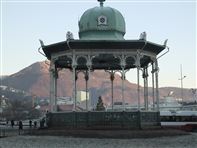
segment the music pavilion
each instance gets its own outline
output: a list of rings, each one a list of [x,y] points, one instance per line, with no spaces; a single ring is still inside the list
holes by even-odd
[[[48,45],[44,45],[41,40],[41,46],[47,58],[50,62],[50,111],[47,115],[47,122],[49,127],[99,128],[108,128],[112,127],[125,128],[136,128],[148,125],[159,125],[160,121],[159,116],[159,102],[158,79],[158,54],[167,48],[166,42],[162,45],[157,44],[147,41],[145,32],[141,33],[140,39],[132,40],[125,40],[124,36],[126,32],[124,18],[120,12],[113,8],[104,6],[104,0],[97,0],[100,2],[100,6],[89,9],[83,13],[78,23],[79,29],[79,39],[73,39],[72,33],[68,32],[66,41]],[[88,107],[86,98],[86,111],[77,111],[76,94],[76,87],[77,75],[79,72],[83,72],[86,83],[86,92],[88,92],[89,87],[88,85],[91,75],[94,70],[104,70],[110,74],[111,86],[112,91],[111,98],[111,103],[112,109],[109,111],[91,111]],[[72,72],[73,86],[73,101],[74,103],[73,112],[57,112],[57,86],[58,70],[63,68],[70,69]],[[138,110],[134,111],[129,111],[125,109],[124,92],[124,82],[126,78],[125,76],[126,72],[131,69],[137,69],[137,83],[138,87],[137,90]],[[122,111],[113,111],[113,86],[114,74],[117,72],[121,73],[122,83],[121,85],[122,89]],[[152,93],[153,107],[149,109],[148,102],[148,68],[151,68],[152,79]],[[140,75],[141,71],[144,84],[144,106],[142,107],[140,100]]]

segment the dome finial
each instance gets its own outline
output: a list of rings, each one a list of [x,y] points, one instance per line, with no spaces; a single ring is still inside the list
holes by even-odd
[[[97,0],[100,2],[100,6],[103,7],[103,2],[106,0]]]

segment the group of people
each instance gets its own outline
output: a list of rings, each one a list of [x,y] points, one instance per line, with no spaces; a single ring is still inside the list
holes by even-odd
[[[22,129],[23,131],[23,124],[21,120],[17,122],[17,124],[19,128],[19,134],[20,136]],[[15,122],[16,121],[12,120],[10,122],[11,123],[11,127],[14,128],[15,124]],[[8,120],[6,124],[8,125],[9,123],[9,121]]]
[[[11,127],[14,128],[14,126],[19,126],[18,127],[19,131],[19,135],[20,135],[23,129],[23,125],[24,126],[22,121],[21,120],[16,123],[18,124],[15,125],[15,121],[13,120],[11,120],[10,123]],[[29,120],[29,128],[32,129],[32,128],[36,129],[37,127],[37,121],[34,121],[34,122],[31,120]],[[41,120],[40,121],[40,128],[43,128],[45,123],[45,120],[43,119]],[[7,121],[6,125],[7,123],[7,127],[9,125],[9,121]]]
[[[17,122],[17,123],[16,125],[14,120],[12,120],[11,119],[10,124],[13,129],[15,125],[16,127],[18,125],[21,130],[23,127],[23,122],[21,120]],[[34,121],[32,125],[32,120],[29,120],[29,127],[32,128],[32,126],[35,128],[37,128],[37,121]],[[7,127],[9,125],[9,121],[7,121],[6,125],[7,123]],[[35,125],[33,125],[33,124],[34,124]]]
[[[32,120],[29,120],[29,127],[32,128]],[[34,128],[37,128],[37,121],[34,121]]]

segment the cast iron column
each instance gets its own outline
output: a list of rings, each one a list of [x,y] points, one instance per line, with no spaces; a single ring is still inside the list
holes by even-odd
[[[138,50],[136,60],[136,64],[135,64],[137,68],[137,83],[138,87],[137,87],[138,101],[138,111],[140,111],[141,110],[140,105],[140,76],[139,76],[141,65],[140,60],[141,56],[139,52]]]
[[[151,70],[152,76],[152,94],[153,108],[154,112],[155,110],[155,89],[154,82],[155,84],[154,79],[154,75],[155,69],[154,62],[152,62],[152,72]]]
[[[115,76],[115,71],[111,70],[105,70],[106,73],[107,71],[110,75],[111,87],[111,97],[112,97],[111,101],[112,111],[114,106],[112,105],[114,105],[113,101],[114,103],[113,89],[113,82],[115,77],[114,74]]]
[[[50,70],[49,68],[50,74],[50,111],[53,112],[54,112],[54,106],[55,92],[55,65],[53,60],[51,60],[50,65]]]
[[[144,107],[146,111],[146,79],[145,72],[145,68],[143,68],[143,72],[142,76],[144,80]]]
[[[88,83],[89,77],[87,69],[85,72],[85,76],[86,86],[86,111],[88,111]]]
[[[122,68],[122,96],[123,106],[123,110],[125,110],[125,100],[124,95],[125,83],[124,85],[125,77],[125,71],[123,66]]]
[[[157,107],[157,111],[159,111],[159,92],[158,88],[159,90],[158,78],[158,74],[159,70],[158,66],[158,62],[156,59],[155,64],[156,72],[155,73],[156,81],[155,79],[156,83],[156,95]]]
[[[141,68],[137,67],[137,83],[138,87],[137,87],[138,101],[138,109],[140,112],[140,83],[139,85],[140,82],[139,77],[139,73],[140,69]]]
[[[146,82],[146,110],[148,110],[148,103],[149,105],[148,96],[148,67],[145,68],[146,74],[146,78],[145,76]]]
[[[147,67],[145,67],[143,68],[143,72],[144,86],[144,105],[146,112],[148,109],[148,74]]]
[[[55,68],[54,75],[54,111],[57,112],[57,83],[58,73],[57,68]]]
[[[125,74],[125,67],[126,65],[125,60],[125,56],[123,53],[120,58],[121,60],[121,65],[122,73],[121,71],[122,79],[122,98],[123,106],[123,110],[125,110],[125,104],[124,93],[124,88],[125,90],[124,86]]]
[[[88,82],[90,79],[91,70],[92,66],[92,60],[93,56],[89,55],[87,57],[87,61],[86,65],[88,70],[87,73],[88,76],[87,87],[89,93],[89,97],[90,107],[91,108],[92,101],[90,97],[90,87],[88,83]]]
[[[72,72],[73,86],[73,97],[74,103],[73,101],[74,106],[73,107],[73,111],[76,111],[76,66],[72,66]]]
[[[113,69],[110,74],[111,85],[111,89],[112,101],[111,99],[112,103],[111,101],[112,107],[112,112],[113,110],[113,106],[114,105],[113,101],[114,103],[113,98],[114,100],[113,93],[113,84],[114,78],[114,74]]]
[[[73,53],[72,60],[72,75],[73,85],[73,89],[72,96],[74,101],[73,104],[73,111],[76,111],[76,68],[77,66],[75,53]]]

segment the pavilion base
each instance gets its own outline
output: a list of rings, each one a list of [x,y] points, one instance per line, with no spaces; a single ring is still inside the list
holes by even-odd
[[[97,112],[93,111],[95,112],[66,112],[48,113],[46,116],[46,121],[48,128],[63,129],[140,129],[145,128],[160,127],[160,112],[148,111],[140,111],[142,112],[137,111],[133,111],[113,112]]]

